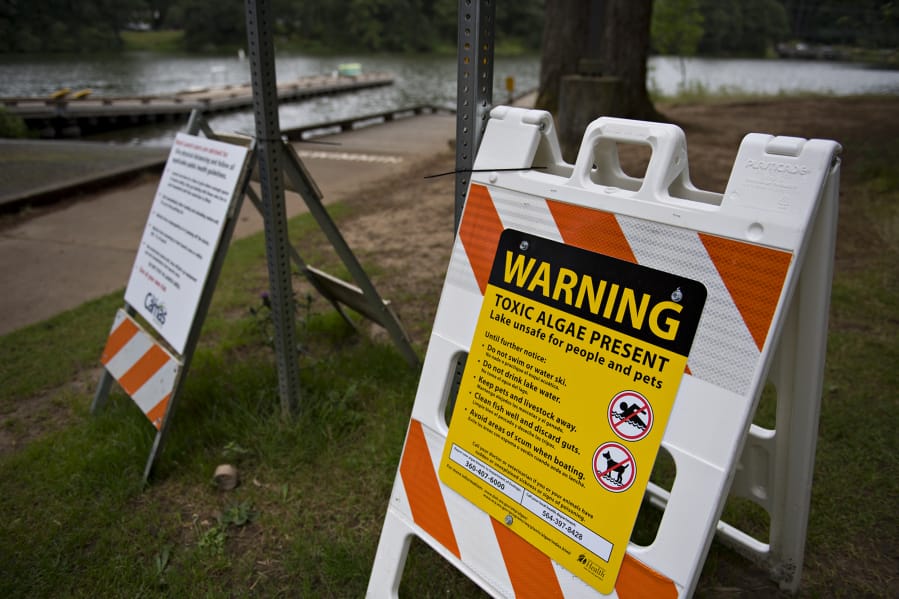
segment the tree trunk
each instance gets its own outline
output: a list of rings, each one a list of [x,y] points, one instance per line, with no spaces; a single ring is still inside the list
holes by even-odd
[[[617,108],[614,116],[651,120],[662,120],[649,98],[646,82],[652,8],[652,0],[553,0],[546,3],[539,87],[536,107],[558,114],[561,77],[578,74],[578,62],[584,58],[599,58],[603,76],[620,78],[620,97],[615,99],[614,104]],[[590,40],[591,7],[601,7],[601,35],[600,40]],[[592,47],[598,46],[598,56],[588,56],[592,41]]]
[[[648,120],[662,120],[663,118],[656,110],[649,97],[646,84],[647,74],[647,61],[650,44],[650,28],[652,12],[652,0],[604,0],[603,32],[600,42],[600,58],[604,75],[621,79],[620,92],[623,96],[616,103],[621,112],[614,116]]]
[[[539,87],[535,107],[557,114],[559,106],[559,96],[562,76],[576,74],[579,60],[586,55],[588,44],[588,29],[590,6],[591,2],[582,0],[547,0],[546,4],[542,46]]]

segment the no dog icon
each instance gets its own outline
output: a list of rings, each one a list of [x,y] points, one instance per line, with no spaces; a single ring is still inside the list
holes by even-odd
[[[626,491],[634,483],[636,472],[636,465],[633,455],[621,444],[614,442],[608,442],[601,445],[595,452],[593,458],[593,467],[596,480],[606,489],[615,493]]]

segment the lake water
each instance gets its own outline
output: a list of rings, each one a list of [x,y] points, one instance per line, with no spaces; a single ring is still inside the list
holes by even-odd
[[[249,63],[236,56],[164,56],[142,53],[129,53],[122,55],[96,57],[4,56],[0,68],[0,96],[45,95],[64,87],[75,89],[92,88],[95,95],[162,94],[200,87],[250,82]],[[279,82],[304,76],[331,73],[343,62],[360,62],[366,72],[390,72],[395,78],[395,85],[355,93],[284,104],[279,109],[281,125],[284,129],[423,104],[454,107],[456,98],[456,63],[454,57],[409,56],[364,56],[356,55],[317,57],[298,55],[278,55],[276,69]],[[899,94],[899,71],[880,70],[852,63],[773,60],[687,58],[685,62],[687,88],[701,87],[711,93],[720,90],[770,94],[804,92],[815,92],[842,95],[876,93]],[[506,98],[505,78],[515,77],[517,92],[537,88],[539,57],[496,58],[495,68],[494,100],[499,104]],[[665,95],[675,94],[683,83],[678,57],[651,57],[649,63],[648,85],[651,91]],[[115,133],[115,139],[155,145],[166,145],[183,124],[166,127],[147,127]],[[210,121],[216,130],[252,132],[254,125],[252,110],[214,116]]]

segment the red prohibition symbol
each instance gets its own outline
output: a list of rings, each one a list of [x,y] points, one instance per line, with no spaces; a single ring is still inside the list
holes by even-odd
[[[616,435],[626,441],[638,441],[647,436],[652,427],[654,418],[650,403],[643,395],[634,391],[622,391],[614,396],[609,405],[608,412],[609,423]]]
[[[616,442],[607,442],[598,447],[593,456],[593,468],[596,479],[603,488],[616,493],[625,491],[631,487],[636,477],[636,465],[633,455],[622,445]]]

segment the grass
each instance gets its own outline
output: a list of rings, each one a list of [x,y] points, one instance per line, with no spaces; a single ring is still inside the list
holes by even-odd
[[[60,386],[85,369],[95,365],[112,323],[110,316],[121,303],[122,294],[114,294],[88,303],[38,324],[0,337],[0,353],[3,357],[4,366],[0,373],[0,414],[11,410],[20,398],[32,396],[43,390]],[[47,360],[34,359],[43,355],[53,355],[55,359]]]
[[[395,352],[347,336],[345,327],[326,315],[309,317],[309,333],[344,346],[327,357],[303,356],[302,414],[293,421],[283,422],[277,409],[277,381],[271,358],[261,339],[227,351],[203,346],[196,354],[171,439],[157,473],[157,483],[142,491],[139,481],[153,430],[127,398],[115,393],[109,407],[94,419],[85,414],[86,395],[74,400],[73,426],[48,434],[0,463],[3,493],[0,506],[9,516],[0,527],[3,578],[0,585],[2,596],[139,596],[163,592],[176,596],[226,596],[231,586],[271,596],[305,587],[313,595],[362,595],[367,579],[364,563],[370,562],[389,481],[394,472],[408,412],[408,398],[414,394],[415,376]],[[244,483],[229,495],[218,493],[209,482],[214,467],[226,461],[239,467]]]
[[[87,413],[94,382],[92,373],[122,294],[116,293],[0,339],[0,426],[12,431],[38,426],[25,446],[0,453],[0,589],[1,597],[114,596],[230,597],[261,596],[358,597],[364,594],[418,379],[392,347],[352,333],[323,300],[305,301],[305,288],[298,285],[302,411],[293,420],[282,420],[278,407],[277,378],[259,293],[267,288],[263,238],[259,235],[233,242],[154,483],[144,489],[139,482],[154,430],[127,397],[115,391],[106,409],[94,418]],[[898,234],[899,189],[891,140],[872,136],[855,146],[854,162],[845,170],[838,260],[833,288],[828,355],[802,597],[888,596],[895,576],[897,525],[894,500],[898,495],[895,423],[899,320]],[[417,540],[412,547],[402,583],[403,596],[480,597],[481,591]],[[755,586],[766,577],[723,546],[712,544],[697,596],[759,596],[773,594]],[[334,272],[307,216],[289,223],[294,236],[304,239],[303,257]],[[766,525],[766,515],[748,502],[733,502],[726,513],[732,523],[755,530]],[[210,481],[216,464],[233,463],[241,472],[241,484],[232,492],[219,492]],[[50,423],[25,419],[18,411],[24,400],[47,397]],[[635,540],[650,541],[660,514],[646,509],[635,532]],[[771,424],[771,392],[765,397],[762,419]],[[331,210],[339,220],[351,215],[339,205]],[[415,301],[437,302],[436,290]],[[88,381],[79,388],[68,383],[79,376]]]
[[[0,107],[0,138],[25,138],[29,137],[29,131],[23,119],[17,115],[10,114],[6,108]]]
[[[184,50],[184,32],[180,30],[161,30],[159,31],[121,31],[120,35],[124,43],[124,49],[127,51],[142,51],[147,52],[170,53],[180,52]]]

